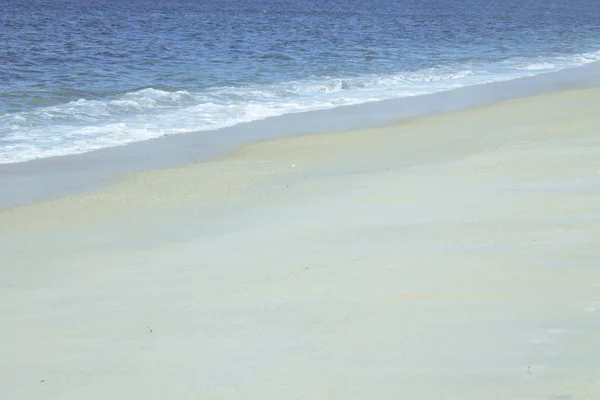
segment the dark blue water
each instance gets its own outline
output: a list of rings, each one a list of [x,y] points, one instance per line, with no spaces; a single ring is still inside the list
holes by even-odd
[[[275,115],[423,94],[468,85],[509,79],[576,66],[600,59],[600,2],[577,0],[456,0],[274,1],[214,0],[210,1],[146,0],[114,1],[0,0],[0,163],[88,151],[176,133],[210,130]]]

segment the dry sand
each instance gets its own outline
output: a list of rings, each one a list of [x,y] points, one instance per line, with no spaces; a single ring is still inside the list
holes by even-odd
[[[288,138],[245,147],[218,161],[128,176],[102,190],[0,212],[0,399],[346,399],[600,399],[600,89],[596,88],[524,98],[473,110],[418,119],[385,128]]]

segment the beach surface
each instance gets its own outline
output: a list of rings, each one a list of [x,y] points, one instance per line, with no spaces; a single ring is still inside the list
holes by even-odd
[[[13,399],[537,399],[600,399],[600,88],[551,93],[501,102],[486,107],[408,120],[388,127],[291,137],[248,145],[217,160],[127,175],[112,185],[89,192],[0,211],[0,398]]]

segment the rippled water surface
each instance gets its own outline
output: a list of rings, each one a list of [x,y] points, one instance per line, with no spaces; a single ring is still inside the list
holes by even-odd
[[[275,115],[422,94],[473,84],[509,79],[576,66],[600,59],[600,2],[577,0],[461,0],[272,1],[218,0],[207,1],[151,0],[110,1],[0,0],[3,11],[0,15],[0,163],[82,152],[170,134],[214,129]]]

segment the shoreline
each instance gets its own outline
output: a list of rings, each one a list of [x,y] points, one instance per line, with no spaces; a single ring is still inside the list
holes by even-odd
[[[596,62],[585,66],[518,79],[464,87],[432,94],[336,108],[334,109],[283,115],[212,131],[176,135],[73,155],[54,157],[17,163],[0,165],[0,210],[6,209],[60,197],[106,186],[121,176],[137,172],[174,167],[218,158],[237,148],[253,143],[292,136],[358,129],[376,128],[416,118],[475,108],[512,99],[564,90],[600,86],[600,63]]]
[[[249,399],[447,399],[454,400],[597,399],[600,394],[600,321],[600,271],[596,266],[600,255],[600,193],[599,87],[537,95],[468,110],[414,119],[379,128],[290,137],[250,144],[211,161],[126,175],[111,186],[0,212],[0,368],[2,397],[36,399],[172,398]]]
[[[380,128],[291,137],[248,145],[212,161],[128,175],[101,189],[0,212],[0,375],[6,378],[0,390],[1,397],[37,399],[170,398],[187,399],[342,398],[494,400],[567,398],[593,400],[600,396],[599,366],[600,258],[600,189],[598,185],[600,150],[598,103],[600,88],[539,95],[458,112],[415,119]]]

